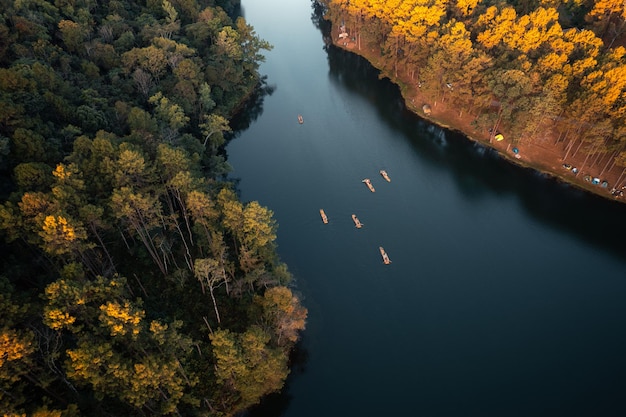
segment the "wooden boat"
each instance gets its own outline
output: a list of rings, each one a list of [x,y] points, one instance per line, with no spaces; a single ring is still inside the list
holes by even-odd
[[[323,209],[320,209],[320,213],[323,223],[326,224],[328,223],[328,219],[326,214],[325,213]]]
[[[384,170],[381,170],[379,171],[381,175],[386,181],[391,182],[391,180],[389,176],[388,177],[388,173]]]
[[[387,254],[383,248],[384,247],[379,247],[379,250],[381,254],[384,264],[390,264],[391,262]]]
[[[303,124],[303,119],[302,115],[298,115],[298,122],[301,124]]]
[[[352,218],[355,224],[356,228],[361,228],[362,226],[362,224],[356,216],[355,214],[352,214]]]
[[[365,183],[370,190],[371,192],[375,192],[375,189],[371,183],[370,179],[366,178],[367,179],[363,179],[362,182]]]

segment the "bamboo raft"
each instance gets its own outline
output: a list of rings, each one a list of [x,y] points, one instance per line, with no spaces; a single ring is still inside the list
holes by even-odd
[[[370,180],[371,179],[366,178],[362,180],[363,184],[364,182],[370,190],[371,192],[375,192],[375,189],[372,184]]]
[[[352,218],[355,224],[356,229],[357,228],[361,228],[362,226],[362,224],[356,216],[355,214],[352,214]]]
[[[328,224],[328,220],[327,216],[324,211],[325,210],[321,209],[319,211],[323,222],[324,224]]]
[[[379,171],[381,175],[387,182],[391,182],[391,180],[388,174],[385,170],[381,170]]]
[[[383,248],[384,247],[379,247],[379,250],[381,254],[384,264],[390,264],[391,262],[387,254]]]

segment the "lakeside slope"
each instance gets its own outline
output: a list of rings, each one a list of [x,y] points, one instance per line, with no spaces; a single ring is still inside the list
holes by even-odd
[[[585,167],[585,155],[579,154],[569,155],[566,161],[562,158],[566,153],[565,144],[556,133],[547,129],[531,141],[513,144],[507,137],[506,131],[503,132],[505,139],[500,141],[490,140],[490,133],[486,131],[479,131],[472,123],[477,116],[461,112],[450,103],[445,101],[445,95],[441,97],[421,87],[419,80],[413,79],[405,68],[392,69],[387,67],[387,63],[378,50],[361,46],[349,38],[341,38],[339,30],[334,26],[331,31],[331,41],[334,46],[358,55],[364,58],[380,71],[381,75],[388,78],[399,87],[408,109],[423,118],[439,126],[460,132],[471,140],[493,149],[510,162],[545,174],[553,178],[602,197],[623,203],[626,197],[612,194],[613,187],[620,190],[623,183],[622,168],[615,166],[607,170],[600,166],[588,166],[575,172],[564,167]],[[607,187],[594,184],[588,179],[597,177],[608,183]],[[424,105],[429,105],[429,114],[424,113]]]

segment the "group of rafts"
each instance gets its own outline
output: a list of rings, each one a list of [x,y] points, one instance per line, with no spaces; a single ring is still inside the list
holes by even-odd
[[[389,264],[392,262],[382,246],[379,249],[379,250],[383,260],[384,264]],[[366,178],[361,181],[368,187],[371,192],[375,192],[375,189],[371,182],[370,178]],[[356,228],[361,228],[363,225],[354,213],[351,216]],[[323,209],[320,209],[320,213],[323,223],[328,224],[328,218]],[[381,176],[388,182],[392,182],[389,176],[385,170],[380,170]]]

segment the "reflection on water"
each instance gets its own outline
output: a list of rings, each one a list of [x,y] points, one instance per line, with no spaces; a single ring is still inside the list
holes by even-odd
[[[263,105],[265,98],[272,95],[275,91],[277,87],[274,85],[268,85],[266,76],[262,78],[259,88],[250,97],[239,112],[231,119],[231,123],[230,125],[233,131],[228,140],[234,139],[238,133],[242,132],[248,129],[252,123],[260,117],[263,113]]]
[[[469,198],[477,198],[486,193],[511,193],[519,197],[527,211],[547,225],[578,236],[612,251],[617,255],[626,257],[626,237],[625,205],[590,194],[533,170],[513,165],[491,149],[468,139],[458,132],[450,131],[430,123],[409,111],[404,104],[399,89],[387,79],[379,80],[377,71],[364,58],[335,47],[328,47],[329,71],[331,82],[340,84],[342,88],[359,95],[371,102],[384,122],[410,140],[415,152],[424,156],[423,160],[435,168],[453,172],[460,191]]]
[[[626,415],[623,394],[626,390],[626,332],[622,331],[626,316],[626,250],[624,206],[575,189],[539,173],[510,164],[490,149],[468,140],[461,134],[434,126],[406,110],[397,88],[360,57],[327,45],[319,31],[309,23],[311,12],[307,0],[270,0],[250,3],[249,22],[275,46],[263,68],[268,74],[268,85],[277,86],[255,100],[227,149],[244,199],[257,200],[272,209],[278,222],[278,251],[295,276],[310,318],[284,393],[272,396],[250,413],[256,417],[340,415],[365,417],[396,414],[435,416],[523,416]],[[377,247],[384,246],[395,262],[383,266]],[[360,180],[371,177],[377,193],[370,193]],[[356,230],[349,215],[356,213],[365,226]],[[383,182],[377,170],[387,169],[393,182]],[[324,226],[318,214],[323,207],[331,222]],[[292,18],[280,20],[275,10],[283,10]],[[300,126],[295,117],[302,112],[305,122]]]

